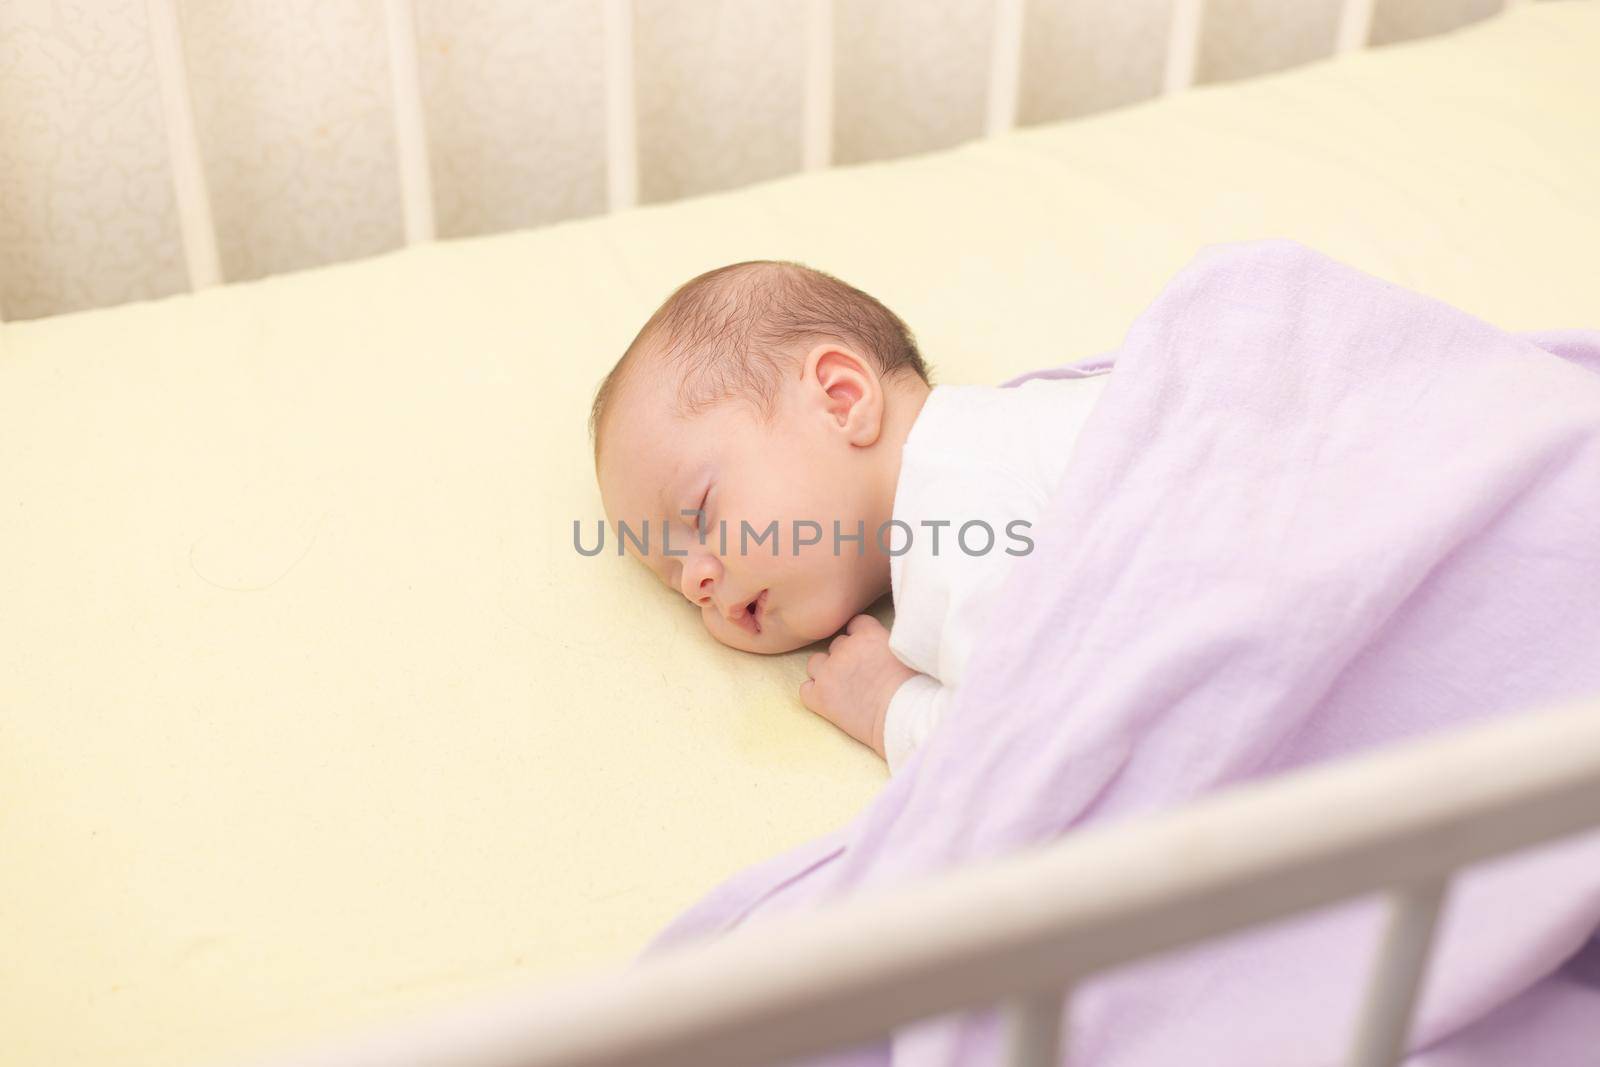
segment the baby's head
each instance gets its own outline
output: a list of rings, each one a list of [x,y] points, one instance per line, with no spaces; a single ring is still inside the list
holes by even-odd
[[[764,654],[787,651],[827,637],[889,590],[889,560],[876,534],[891,517],[902,444],[929,390],[927,371],[907,325],[874,298],[824,273],[788,261],[747,261],[704,273],[679,287],[649,319],[599,389],[591,415],[597,475],[608,520],[649,532],[645,550],[626,538],[627,550],[700,610],[705,627],[718,642]]]

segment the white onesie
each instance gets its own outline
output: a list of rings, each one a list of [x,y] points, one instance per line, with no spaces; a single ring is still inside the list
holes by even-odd
[[[900,523],[886,539],[895,553],[909,542],[910,549],[891,558],[891,587],[895,613],[889,644],[896,657],[920,674],[904,682],[891,699],[884,728],[885,756],[891,775],[898,771],[946,715],[982,626],[1004,625],[1004,612],[994,601],[1012,562],[1033,548],[1034,527],[1064,473],[1081,427],[1109,378],[1109,369],[1086,378],[1035,379],[1011,388],[984,386],[938,386],[931,390],[905,441],[892,516]],[[980,522],[993,531],[993,544],[985,546],[989,538]]]

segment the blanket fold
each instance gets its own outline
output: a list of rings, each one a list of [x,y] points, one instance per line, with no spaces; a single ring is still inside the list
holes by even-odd
[[[1135,322],[1115,353],[1038,374],[1067,377],[1110,361],[1115,369],[1034,538],[1007,578],[1006,616],[976,648],[950,717],[849,826],[734,875],[661,932],[643,955],[1052,839],[1074,829],[1178,805],[1223,786],[1600,690],[1600,331],[1510,333],[1284,239],[1205,247]],[[1082,982],[1074,995],[1068,1032],[1074,1067],[1152,1067],[1202,1063],[1320,1067],[1341,1061],[1383,921],[1379,902],[1369,898],[1130,965]],[[1415,1051],[1449,1038],[1556,971],[1600,927],[1600,834],[1589,834],[1462,871],[1447,901],[1409,1046]],[[883,1041],[806,1062],[970,1065],[996,1062],[996,1013],[986,1009],[919,1022]]]

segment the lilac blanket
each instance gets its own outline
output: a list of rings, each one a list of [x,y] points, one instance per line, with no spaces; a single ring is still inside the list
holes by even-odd
[[[1007,619],[975,650],[952,716],[849,826],[731,877],[659,934],[644,955],[734,928],[1194,798],[1228,785],[1572,696],[1600,693],[1600,331],[1509,334],[1444,304],[1356,271],[1288,240],[1210,246],[1173,279],[1109,357],[1043,373],[1069,377],[1111,359],[1116,368],[1035,537],[1037,547],[1010,574]],[[1102,973],[1078,986],[1068,1032],[1075,1067],[1158,1067],[1209,1064],[1323,1067],[1341,1060],[1384,916],[1369,898]],[[1439,1049],[1554,974],[1600,927],[1600,834],[1589,834],[1475,867],[1455,880],[1410,1047]],[[987,1008],[916,1023],[881,1041],[806,1062],[838,1064],[986,1064],[994,1061],[996,1012]],[[1566,1067],[1554,1049],[1596,1047],[1545,1022],[1527,1037],[1520,1063]]]

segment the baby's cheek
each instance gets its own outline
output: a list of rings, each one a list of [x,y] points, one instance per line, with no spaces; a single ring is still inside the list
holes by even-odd
[[[843,582],[837,582],[829,588],[819,604],[820,612],[819,627],[826,631],[819,636],[829,636],[841,630],[859,611],[853,587]]]
[[[818,641],[832,636],[839,631],[851,616],[845,610],[837,591],[816,583],[811,583],[784,605],[783,620],[785,628],[796,637],[806,642]]]

